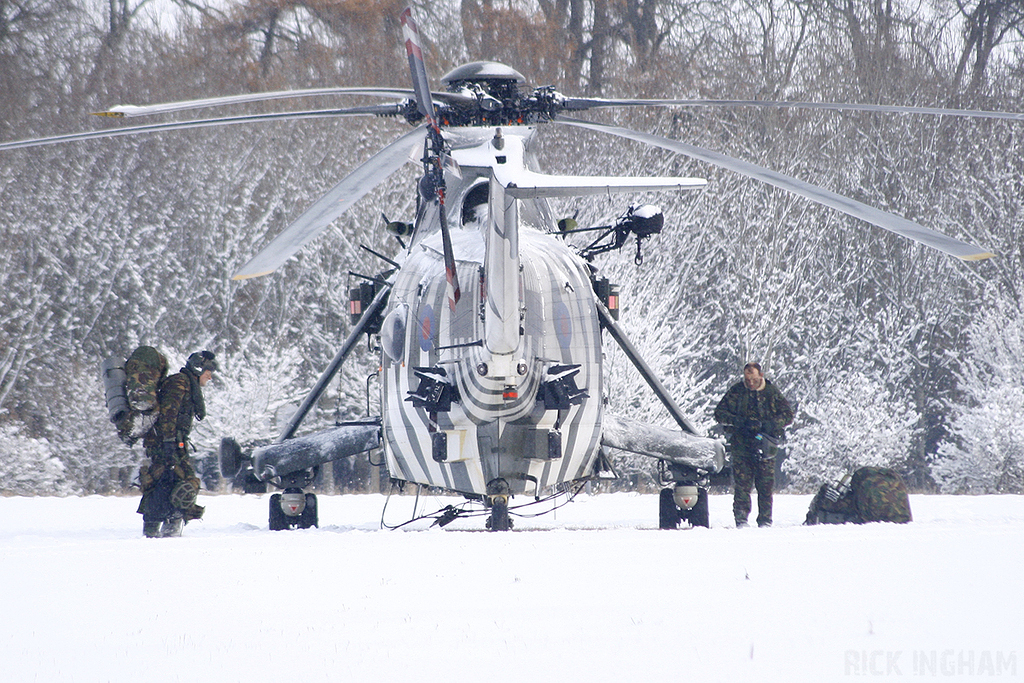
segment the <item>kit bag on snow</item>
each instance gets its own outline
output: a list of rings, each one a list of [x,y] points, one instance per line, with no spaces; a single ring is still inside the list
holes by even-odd
[[[823,484],[812,501],[804,524],[831,524],[881,522],[906,523],[912,521],[908,491],[900,475],[892,469],[876,467],[861,467],[852,474],[848,474],[837,484]]]
[[[116,426],[119,438],[130,447],[152,428],[158,418],[158,389],[167,372],[167,359],[155,348],[148,346],[138,346],[126,361],[114,356],[106,359],[100,365],[101,380],[104,386],[106,405],[110,421]]]

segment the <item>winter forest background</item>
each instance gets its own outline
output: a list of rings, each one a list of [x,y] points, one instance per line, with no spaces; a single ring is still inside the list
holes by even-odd
[[[546,129],[538,138],[538,154],[548,172],[702,176],[710,180],[703,194],[636,197],[663,207],[667,229],[645,244],[643,265],[634,265],[632,249],[598,258],[603,274],[622,285],[622,324],[687,412],[707,428],[711,409],[748,359],[757,359],[799,409],[785,465],[791,491],[807,491],[859,464],[896,467],[915,491],[1024,492],[1024,122],[734,107],[609,112],[593,115],[708,147],[816,183],[990,249],[997,258],[967,264],[746,179],[688,159],[579,131]],[[348,332],[348,288],[382,265],[358,245],[395,254],[380,215],[411,221],[417,170],[412,164],[368,196],[282,270],[268,277],[236,283],[229,276],[349,170],[408,128],[399,120],[347,118],[209,129],[0,152],[0,491],[7,494],[105,493],[121,490],[142,453],[119,444],[104,411],[97,366],[101,358],[151,343],[169,355],[172,371],[199,347],[216,351],[223,370],[206,392],[210,417],[192,434],[201,453],[214,453],[225,434],[249,443],[276,436],[275,414],[301,400]],[[569,95],[831,101],[1020,111],[1024,95],[1024,3],[1008,0],[432,0],[413,3],[424,36],[432,85],[460,62],[491,58],[518,68],[532,86],[550,84]],[[256,91],[343,85],[409,86],[399,18],[407,0],[108,0],[0,0],[0,141],[117,126],[86,114],[118,104],[145,104]],[[667,424],[670,420],[613,344],[607,343],[609,408],[638,419]],[[350,359],[312,422],[364,416],[373,357],[365,346]],[[630,197],[559,204],[583,226],[608,224],[628,206]],[[357,491],[367,486],[365,459],[340,467],[344,487]],[[639,484],[650,480],[652,463],[619,458],[619,468]],[[303,109],[357,104],[351,99],[294,104]],[[267,111],[267,104],[222,112]]]

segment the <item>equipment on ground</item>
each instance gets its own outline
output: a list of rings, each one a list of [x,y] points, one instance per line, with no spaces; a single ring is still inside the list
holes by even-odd
[[[908,523],[912,518],[908,491],[904,482],[898,473],[889,468],[875,467],[862,467],[833,484],[823,484],[812,501],[805,521],[807,525],[881,522]]]

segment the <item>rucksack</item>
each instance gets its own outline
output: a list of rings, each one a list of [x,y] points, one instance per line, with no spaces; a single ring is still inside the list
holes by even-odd
[[[912,521],[908,490],[900,475],[892,469],[876,467],[861,467],[852,474],[847,474],[838,484],[823,484],[812,501],[804,524],[829,524],[883,522],[906,523]]]
[[[115,357],[106,358],[100,365],[101,379],[104,385],[106,406],[110,420],[115,426],[119,437],[125,444],[132,446],[153,427],[159,415],[158,388],[167,373],[167,358],[155,348],[148,346],[140,346],[125,360]]]

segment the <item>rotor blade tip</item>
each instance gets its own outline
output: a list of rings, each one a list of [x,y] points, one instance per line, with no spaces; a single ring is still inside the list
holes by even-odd
[[[233,275],[231,279],[236,281],[240,281],[264,276],[270,274],[273,270],[268,270],[266,271],[251,273],[240,272]]]
[[[974,254],[961,257],[964,261],[980,261],[997,256],[994,252],[985,252],[983,253]]]

